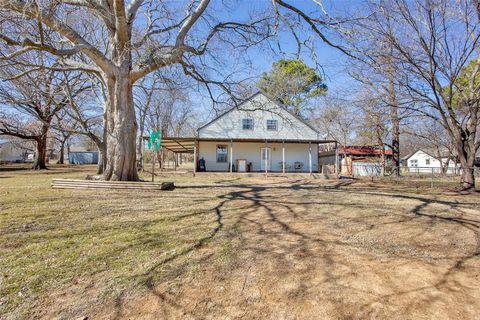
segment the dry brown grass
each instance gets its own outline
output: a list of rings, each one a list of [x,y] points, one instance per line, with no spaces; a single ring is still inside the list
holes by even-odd
[[[57,168],[46,173],[27,172],[0,172],[0,314],[0,318],[73,318],[81,316],[103,319],[141,318],[146,319],[216,319],[220,318],[305,319],[381,318],[412,319],[477,319],[480,308],[480,211],[478,194],[460,195],[442,190],[384,183],[353,182],[218,175],[206,176],[169,176],[161,179],[175,181],[178,188],[171,192],[52,190],[48,187],[52,177],[82,177],[86,171]]]

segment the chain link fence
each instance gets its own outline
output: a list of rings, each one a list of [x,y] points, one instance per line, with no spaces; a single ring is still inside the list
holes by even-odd
[[[457,187],[461,182],[461,177],[463,173],[463,168],[459,167],[448,167],[444,168],[440,167],[400,167],[400,174],[396,175],[393,167],[389,166],[383,167],[377,163],[353,163],[351,167],[351,174],[352,178],[369,179],[373,181],[388,180],[394,180],[400,183],[409,183],[413,186],[438,187]],[[473,168],[476,186],[476,190],[480,190],[480,168],[476,167]]]

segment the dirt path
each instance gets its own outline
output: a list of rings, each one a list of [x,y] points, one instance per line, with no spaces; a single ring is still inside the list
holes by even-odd
[[[360,186],[329,186],[307,181],[291,181],[287,183],[262,183],[240,186],[222,196],[212,215],[217,223],[210,239],[188,253],[197,261],[195,267],[179,272],[177,277],[165,282],[148,281],[146,293],[116,299],[98,308],[85,312],[93,319],[364,319],[480,319],[480,211],[478,195],[458,197],[439,194],[426,196],[413,192],[395,191],[392,187],[374,189]]]

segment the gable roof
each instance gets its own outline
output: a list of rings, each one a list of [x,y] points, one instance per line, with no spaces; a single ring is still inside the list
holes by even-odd
[[[417,153],[421,151],[422,152],[431,157],[432,158],[439,160],[440,159],[436,157],[427,152],[425,152],[425,151],[421,149],[417,149],[417,150],[413,152],[402,158],[400,159],[403,160],[407,160]]]
[[[298,120],[307,126],[312,130],[318,134],[320,134],[320,132],[311,125],[308,123],[303,119],[289,110],[283,105],[276,101],[272,98],[259,89],[258,91],[247,98],[237,105],[231,108],[224,112],[205,124],[201,126],[197,129],[197,132],[202,129],[206,127],[229,113],[234,110],[238,110],[241,106],[249,102],[255,98],[256,96],[260,95],[260,94],[264,96],[270,101],[280,108],[280,109],[284,110],[294,117],[294,118]]]
[[[417,152],[419,150],[412,152],[411,152],[406,155],[407,156],[401,157],[401,160],[407,160]]]

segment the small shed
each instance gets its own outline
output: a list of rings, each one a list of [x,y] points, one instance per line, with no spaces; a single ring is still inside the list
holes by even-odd
[[[69,163],[72,164],[98,164],[99,156],[98,151],[77,151],[73,152],[70,152],[68,156]]]

